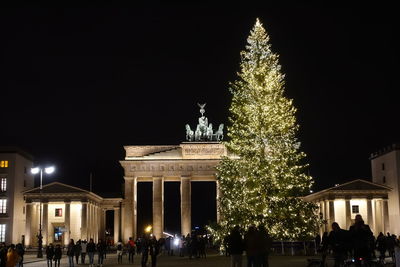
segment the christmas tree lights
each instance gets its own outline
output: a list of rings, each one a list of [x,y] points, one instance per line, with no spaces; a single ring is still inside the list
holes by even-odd
[[[296,110],[291,100],[284,96],[284,75],[279,64],[278,55],[272,52],[269,37],[258,18],[248,38],[245,51],[241,52],[240,71],[236,80],[230,84],[230,90],[233,96],[230,111],[230,126],[228,130],[229,141],[224,143],[232,155],[228,157],[224,157],[217,168],[218,172],[217,177],[221,194],[219,207],[220,219],[218,226],[210,229],[217,239],[222,239],[236,224],[246,229],[251,225],[264,225],[273,237],[280,240],[298,240],[307,238],[314,235],[318,222],[315,204],[303,201],[300,197],[309,193],[313,182],[312,177],[304,173],[308,165],[304,163],[305,154],[299,150],[300,144],[296,138],[296,134],[299,128],[295,116]]]

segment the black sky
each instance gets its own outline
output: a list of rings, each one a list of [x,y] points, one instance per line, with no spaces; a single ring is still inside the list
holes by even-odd
[[[370,179],[369,154],[400,139],[397,73],[399,58],[394,13],[391,8],[351,9],[320,9],[307,7],[287,8],[256,7],[250,10],[195,5],[191,6],[155,6],[130,9],[97,8],[83,9],[1,9],[0,103],[1,107],[0,145],[16,145],[30,152],[38,163],[53,163],[59,169],[54,177],[45,179],[46,183],[55,180],[85,188],[89,188],[89,173],[93,172],[94,192],[120,192],[124,174],[117,161],[124,158],[124,145],[159,144],[178,144],[184,140],[184,127],[186,123],[195,124],[198,116],[197,102],[207,102],[206,115],[213,124],[226,123],[230,101],[228,82],[235,80],[235,74],[239,69],[240,51],[244,49],[247,36],[258,16],[270,35],[273,51],[279,54],[286,81],[286,95],[294,99],[300,130],[299,137],[310,164],[310,171],[316,182],[315,190],[358,178]]]

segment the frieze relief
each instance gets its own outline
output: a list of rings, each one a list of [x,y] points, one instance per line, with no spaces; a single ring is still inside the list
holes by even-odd
[[[142,157],[150,154],[164,151],[169,150],[175,148],[179,147],[178,146],[170,145],[154,146],[148,145],[150,146],[126,146],[124,147],[126,152],[126,157]]]
[[[155,176],[174,175],[181,176],[179,175],[193,174],[191,175],[202,174],[212,175],[216,172],[215,168],[218,163],[217,159],[216,161],[202,162],[194,163],[196,162],[188,162],[187,164],[177,163],[160,163],[158,164],[146,162],[140,162],[136,161],[132,162],[124,162],[125,173],[129,176]]]
[[[182,157],[185,159],[220,159],[221,157],[222,156],[227,155],[226,147],[222,144],[218,143],[213,144],[207,143],[202,144],[200,143],[195,144],[189,143],[184,143],[180,145],[182,149]]]

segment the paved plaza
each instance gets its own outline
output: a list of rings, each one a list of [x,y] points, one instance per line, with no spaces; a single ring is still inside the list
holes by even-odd
[[[157,266],[162,267],[173,267],[194,266],[203,267],[207,266],[214,267],[230,267],[229,257],[222,256],[214,254],[210,254],[206,259],[193,259],[189,260],[187,257],[183,257],[162,255],[158,256],[158,262]],[[307,257],[303,256],[272,256],[270,259],[270,266],[294,267],[307,266]],[[128,264],[128,257],[124,255],[123,264],[117,264],[117,259],[116,254],[109,254],[104,262],[103,266],[119,266],[123,267],[128,266],[140,266],[140,256],[136,255],[134,264]],[[45,260],[37,261],[38,259],[33,255],[27,255],[24,266],[29,267],[45,267],[47,265]],[[61,263],[61,267],[68,267],[67,257],[64,254]],[[88,266],[87,261],[85,265],[77,265],[80,266]],[[151,266],[150,260],[147,266]],[[97,256],[95,256],[95,263],[97,259]],[[242,267],[246,267],[245,263]]]

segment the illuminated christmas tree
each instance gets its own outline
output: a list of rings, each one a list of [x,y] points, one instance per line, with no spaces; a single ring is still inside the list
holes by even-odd
[[[258,19],[248,38],[245,51],[241,51],[241,62],[237,80],[230,84],[230,89],[233,97],[230,109],[230,121],[231,125],[228,129],[229,141],[225,143],[229,151],[232,155],[223,159],[218,167],[217,177],[221,193],[219,211],[221,217],[218,229],[215,234],[220,237],[227,233],[235,224],[247,229],[250,224],[265,225],[273,238],[288,240],[303,239],[314,235],[318,219],[315,213],[317,205],[302,201],[300,197],[309,193],[313,182],[311,176],[304,173],[307,166],[304,162],[305,154],[299,150],[300,143],[295,139],[299,127],[295,115],[296,110],[291,100],[284,96],[284,78],[278,60],[278,55],[272,52],[269,37]]]

